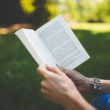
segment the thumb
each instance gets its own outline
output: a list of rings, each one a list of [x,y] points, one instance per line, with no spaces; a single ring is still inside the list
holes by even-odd
[[[53,67],[46,64],[46,66],[47,70],[53,72],[57,74],[65,74],[57,67]]]
[[[38,67],[37,69],[37,73],[42,76],[42,77],[46,79],[47,77],[48,74],[49,76],[50,72],[43,67]]]

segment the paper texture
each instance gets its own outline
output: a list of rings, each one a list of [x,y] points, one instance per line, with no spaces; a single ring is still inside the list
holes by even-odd
[[[68,27],[64,20],[61,16],[58,16],[58,17],[54,19],[37,30],[36,31],[36,32],[40,37],[42,41],[43,41],[45,45],[51,53],[56,60],[58,65],[71,69],[74,69],[75,68],[88,59],[89,59],[89,56],[78,40],[74,34]]]
[[[45,66],[45,64],[49,64],[53,66],[56,66],[56,62],[52,56],[51,55],[49,50],[48,52],[48,50],[44,45],[42,41],[40,40],[38,35],[36,35],[35,31],[30,29],[21,29],[15,33],[21,41],[32,56],[35,60],[40,66]]]

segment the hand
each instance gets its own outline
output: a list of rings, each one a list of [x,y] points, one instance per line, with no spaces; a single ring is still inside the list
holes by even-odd
[[[77,89],[75,85],[71,80],[71,79],[67,77],[68,76],[64,74],[66,73],[64,73],[58,68],[57,68],[46,66],[46,68],[45,69],[40,67],[37,70],[40,75],[44,78],[42,82],[41,83],[41,91],[44,97],[45,98],[53,102],[60,104],[64,107],[67,109],[65,110],[97,110],[93,108],[81,95]]]
[[[91,92],[90,87],[90,83],[94,82],[93,81],[93,79],[91,78],[86,77],[77,71],[75,70],[71,70],[61,67],[59,67],[62,72],[66,73],[66,74],[75,84],[77,88],[80,92]]]
[[[73,94],[72,95],[72,97],[74,97],[75,98],[77,93],[78,95],[79,93],[76,88],[73,82],[61,71],[59,70],[61,69],[47,66],[46,69],[39,67],[37,70],[40,75],[44,78],[42,82],[41,83],[41,91],[43,95],[43,97],[53,102],[63,105],[63,106],[68,105],[67,102],[68,104],[68,99],[69,95]]]

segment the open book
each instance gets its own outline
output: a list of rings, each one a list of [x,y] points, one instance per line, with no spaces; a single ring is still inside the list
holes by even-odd
[[[89,57],[89,56],[77,38],[72,31],[68,26],[62,16],[57,16],[52,20],[45,24],[35,31],[31,29],[21,29],[19,30],[15,33],[27,49],[35,60],[40,66],[45,66],[43,65],[48,64],[52,66],[56,66],[57,65],[62,66],[69,69],[73,69],[75,68],[84,62],[91,57]]]

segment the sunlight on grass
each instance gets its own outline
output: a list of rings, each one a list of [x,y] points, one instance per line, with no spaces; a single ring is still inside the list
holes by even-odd
[[[79,23],[73,27],[72,28],[77,30],[81,29],[79,30],[89,30],[95,33],[101,33],[106,32],[110,32],[110,24],[108,23]]]

